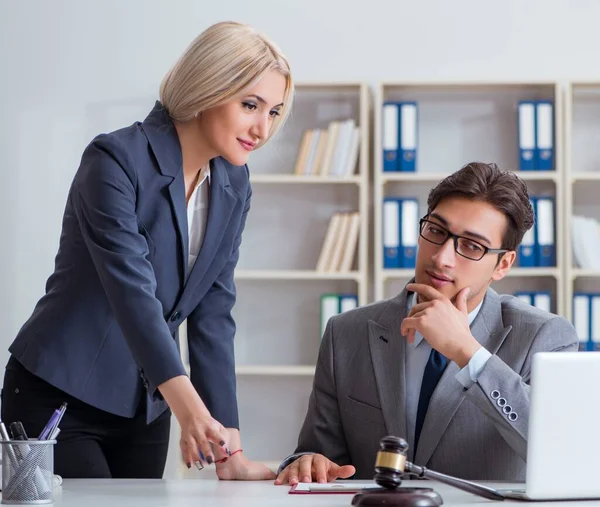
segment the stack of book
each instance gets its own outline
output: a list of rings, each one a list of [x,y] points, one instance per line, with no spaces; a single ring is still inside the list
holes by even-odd
[[[347,272],[352,270],[355,255],[358,243],[360,228],[360,216],[358,212],[350,212],[348,213],[336,213],[331,217],[317,264],[316,270],[320,272]]]
[[[327,129],[321,129],[317,128],[304,131],[294,169],[294,175],[307,175],[329,177],[346,177],[354,174],[358,158],[360,130],[353,119],[330,122]]]

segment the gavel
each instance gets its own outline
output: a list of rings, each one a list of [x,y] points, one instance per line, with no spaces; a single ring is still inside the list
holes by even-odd
[[[404,439],[394,436],[385,436],[380,441],[380,447],[376,459],[374,480],[382,489],[366,490],[357,494],[353,497],[352,504],[358,507],[373,507],[377,506],[396,507],[438,507],[442,505],[443,501],[440,495],[431,488],[423,487],[400,487],[405,474],[409,474],[418,478],[435,480],[473,494],[492,500],[503,500],[505,499],[494,490],[476,483],[430,470],[423,466],[415,465],[407,460],[408,443]]]

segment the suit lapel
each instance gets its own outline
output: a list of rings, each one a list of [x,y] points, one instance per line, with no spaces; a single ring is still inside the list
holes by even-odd
[[[400,335],[400,324],[406,313],[406,290],[390,301],[389,306],[385,308],[382,318],[379,322],[372,320],[368,321],[369,335],[369,345],[377,387],[387,433],[402,436],[406,436],[406,414],[405,409],[406,403],[405,380],[405,353],[406,339]]]
[[[450,361],[432,395],[423,426],[414,462],[417,464],[426,466],[437,446],[442,436],[464,399],[464,387],[454,378],[459,370],[458,364]],[[504,327],[502,320],[500,297],[493,289],[488,289],[482,306],[479,313],[471,325],[471,332],[477,341],[492,354],[495,354],[510,331],[512,327]]]
[[[160,172],[169,181],[168,186],[169,199],[176,221],[181,255],[179,260],[181,280],[185,280],[188,254],[188,240],[187,207],[185,197],[185,187],[183,171],[183,163],[181,147],[175,127],[166,110],[160,102],[156,101],[155,106],[144,121],[141,126],[150,144]]]
[[[180,259],[182,268],[181,279],[185,281],[189,246],[187,214],[187,206],[185,198],[185,186],[183,170],[180,170],[168,187],[171,204],[174,214],[176,218],[180,248],[182,255]]]
[[[182,300],[196,288],[210,266],[224,235],[230,220],[232,213],[240,199],[231,189],[230,182],[225,165],[220,158],[211,159],[211,175],[209,205],[205,236],[199,254],[191,271],[180,299]],[[185,265],[187,268],[187,246],[186,249],[186,261]],[[187,223],[187,212],[184,215]]]

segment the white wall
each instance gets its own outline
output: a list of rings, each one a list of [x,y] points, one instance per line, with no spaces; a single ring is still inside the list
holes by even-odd
[[[97,2],[81,0],[0,0],[0,231],[0,365],[6,363],[6,349],[41,294],[53,266],[66,194],[84,146],[95,134],[140,119],[152,107],[160,79],[188,43],[209,24],[229,18],[249,23],[270,35],[288,55],[297,81],[362,80],[375,84],[381,80],[449,79],[464,80],[600,79],[598,63],[600,3],[594,0],[507,0],[494,2],[482,0],[372,0],[365,2],[310,0],[233,0],[216,2],[195,0],[104,0]]]

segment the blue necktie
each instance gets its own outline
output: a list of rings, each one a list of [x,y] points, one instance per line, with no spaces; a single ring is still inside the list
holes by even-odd
[[[447,358],[434,349],[432,349],[424,371],[417,412],[415,428],[414,455],[416,455],[417,446],[425,417],[431,396],[447,364]]]

